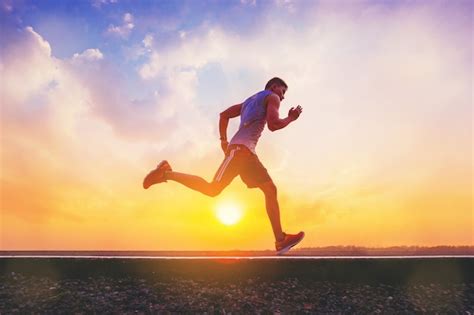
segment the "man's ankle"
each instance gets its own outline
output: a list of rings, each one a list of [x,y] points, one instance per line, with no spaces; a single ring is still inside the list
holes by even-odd
[[[279,237],[276,238],[276,241],[279,242],[283,241],[285,238],[285,234],[286,233],[282,232]]]

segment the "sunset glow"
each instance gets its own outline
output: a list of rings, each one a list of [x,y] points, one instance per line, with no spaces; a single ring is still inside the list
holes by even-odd
[[[263,89],[269,77],[280,76],[290,85],[279,112],[285,118],[290,107],[301,105],[304,110],[297,122],[275,132],[265,130],[255,150],[277,186],[283,228],[287,233],[306,232],[302,247],[341,245],[376,246],[417,245],[474,245],[472,127],[472,1],[121,1],[96,0],[78,1],[20,1],[0,0],[0,100],[1,104],[0,159],[1,216],[0,249],[9,250],[192,250],[273,249],[274,238],[265,208],[264,194],[257,189],[248,189],[239,177],[216,198],[207,197],[171,181],[142,189],[142,178],[164,158],[175,170],[212,179],[224,157],[219,143],[218,113]],[[234,118],[229,125],[228,138],[236,131],[239,120]],[[232,208],[216,206],[222,200],[232,200]]]
[[[216,215],[220,222],[226,225],[233,225],[239,222],[242,216],[242,211],[236,204],[232,204],[228,203],[230,204],[221,204],[217,206]]]

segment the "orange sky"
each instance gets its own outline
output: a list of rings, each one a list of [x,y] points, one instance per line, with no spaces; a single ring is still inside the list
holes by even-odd
[[[260,190],[249,190],[238,178],[219,196],[213,199],[189,190],[173,182],[142,190],[142,178],[162,159],[167,159],[176,170],[212,178],[223,157],[218,142],[218,113],[261,89],[269,78],[277,74],[287,81],[289,89],[281,108],[283,117],[291,106],[301,104],[305,110],[298,121],[275,134],[265,130],[256,151],[278,187],[283,227],[286,232],[306,231],[302,247],[338,245],[380,246],[407,245],[473,245],[472,168],[472,40],[471,18],[462,7],[419,4],[368,4],[336,6],[324,1],[318,6],[278,4],[262,14],[258,31],[235,30],[224,21],[197,20],[196,25],[186,29],[185,23],[147,25],[146,11],[134,12],[133,8],[108,6],[83,9],[84,18],[97,28],[68,39],[51,31],[49,8],[39,8],[34,19],[26,9],[0,6],[5,20],[0,63],[1,109],[1,219],[0,250],[220,250],[273,248],[273,237]],[[243,217],[236,225],[226,226],[216,218],[216,206],[223,201],[242,208]],[[103,25],[91,18],[97,15],[118,18]],[[55,20],[66,29],[75,21],[66,18]],[[211,7],[229,14],[257,14]],[[236,130],[237,121],[230,123],[229,136]],[[240,3],[248,10],[255,10],[251,3]],[[166,30],[173,39],[160,38]],[[277,41],[278,49],[267,50]]]

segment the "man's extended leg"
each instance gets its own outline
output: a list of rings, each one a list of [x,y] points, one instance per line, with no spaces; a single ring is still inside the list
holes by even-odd
[[[284,239],[284,235],[282,230],[280,218],[280,211],[278,202],[277,197],[277,188],[271,180],[260,185],[259,187],[263,192],[265,196],[266,210],[271,223],[276,242]]]
[[[170,171],[166,171],[164,175],[165,180],[172,180],[180,183],[192,189],[212,197],[216,196],[226,187],[222,182],[218,182],[214,181],[210,183],[198,176],[182,173]]]
[[[225,187],[229,185],[234,178],[239,174],[239,161],[238,154],[239,148],[231,148],[223,161],[217,171],[212,182],[208,182],[202,178],[198,176],[182,173],[172,171],[171,167],[167,161],[162,161],[155,170],[151,171],[146,177],[143,185],[145,189],[156,183],[164,182],[168,180],[172,180],[180,183],[192,189],[212,197],[217,196]]]

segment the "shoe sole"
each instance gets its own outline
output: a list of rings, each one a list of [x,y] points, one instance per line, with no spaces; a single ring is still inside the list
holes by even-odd
[[[146,183],[148,177],[154,172],[160,169],[163,165],[168,164],[169,163],[165,160],[166,161],[161,161],[154,170],[151,171],[145,178],[143,182],[143,187],[144,189],[148,189],[150,187],[154,184],[156,184],[157,183],[150,184]]]
[[[289,251],[291,248],[295,246],[303,240],[305,236],[304,232],[303,235],[297,242],[287,246],[282,249],[276,252],[278,253],[275,254],[279,255],[282,255]]]

